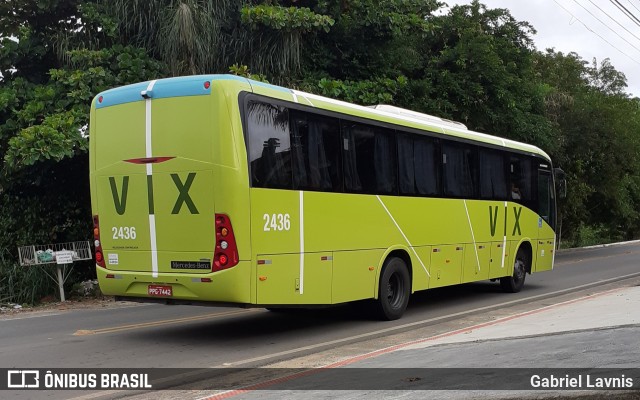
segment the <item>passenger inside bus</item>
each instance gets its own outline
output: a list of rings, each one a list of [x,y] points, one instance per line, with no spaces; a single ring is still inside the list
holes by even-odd
[[[522,198],[522,196],[520,190],[515,184],[516,183],[512,183],[511,186],[511,195],[512,199],[517,200],[521,200]]]

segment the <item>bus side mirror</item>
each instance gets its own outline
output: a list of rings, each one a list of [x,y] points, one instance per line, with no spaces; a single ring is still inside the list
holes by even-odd
[[[558,168],[554,168],[554,176],[557,188],[557,193],[559,198],[566,198],[567,194],[567,188],[566,175],[564,171],[562,169]]]

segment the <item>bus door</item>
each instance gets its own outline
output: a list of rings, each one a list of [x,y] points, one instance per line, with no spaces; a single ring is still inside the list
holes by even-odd
[[[538,227],[537,266],[536,271],[547,270],[552,269],[555,247],[555,230],[556,222],[555,195],[552,176],[550,170],[542,169],[538,169],[538,184]]]

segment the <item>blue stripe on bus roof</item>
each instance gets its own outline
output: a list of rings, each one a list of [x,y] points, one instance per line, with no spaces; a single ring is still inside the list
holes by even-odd
[[[205,89],[204,82],[209,80],[214,80],[215,76],[200,75],[202,76],[192,76],[163,79],[157,80],[152,89],[151,94],[151,98],[156,99],[160,98],[188,96],[206,95],[210,93],[210,89]],[[96,108],[102,108],[115,105],[145,100],[140,93],[148,87],[150,81],[134,84],[108,90],[98,95],[103,97],[102,103],[96,101]],[[247,81],[243,77],[239,79]]]
[[[111,89],[101,93],[96,96],[97,99],[101,97],[103,98],[102,102],[95,100],[95,108],[102,108],[115,105],[120,104],[143,100],[142,96],[140,94],[141,91],[146,89],[148,82],[140,83],[117,88]]]
[[[227,75],[202,75],[170,78],[157,80],[151,92],[151,98],[154,99],[172,97],[191,96],[206,95],[210,93],[210,89],[205,89],[204,84],[207,81],[224,80],[234,80],[249,83],[252,85],[267,87],[272,89],[292,93],[289,89],[261,82],[251,80],[238,76],[225,74]],[[102,102],[95,101],[96,109],[110,106],[145,100],[140,93],[148,87],[150,81],[145,82],[129,85],[108,90],[97,95],[96,98],[103,97]]]

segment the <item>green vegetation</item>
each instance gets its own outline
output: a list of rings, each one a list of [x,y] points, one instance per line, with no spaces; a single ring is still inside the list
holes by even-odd
[[[506,9],[488,9],[478,2],[438,13],[442,5],[435,0],[219,0],[17,0],[0,3],[0,233],[0,301],[35,302],[56,289],[37,269],[21,270],[17,265],[17,245],[82,240],[89,236],[91,220],[88,190],[87,128],[91,98],[98,92],[114,86],[174,75],[229,72],[361,104],[387,103],[463,122],[471,129],[528,142],[545,149],[568,175],[568,198],[560,203],[563,248],[640,237],[640,99],[625,94],[626,78],[606,60],[585,61],[578,54],[536,50],[531,39],[535,29],[526,22],[515,20]],[[93,276],[88,264],[78,270],[70,283]]]

